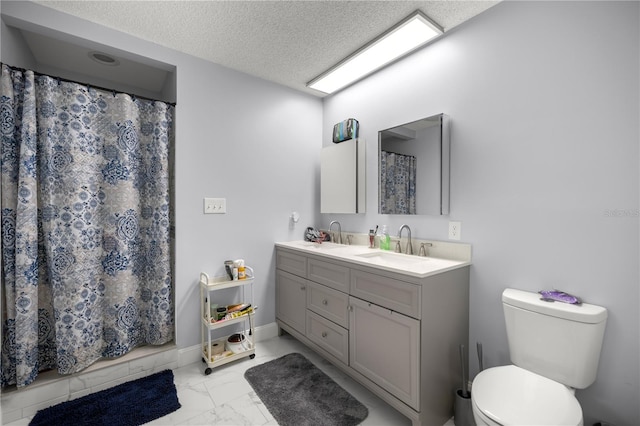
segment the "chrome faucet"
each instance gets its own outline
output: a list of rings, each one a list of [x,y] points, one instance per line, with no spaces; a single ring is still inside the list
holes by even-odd
[[[402,239],[401,238],[402,230],[406,228],[408,232],[408,240],[405,253],[408,254],[413,255],[413,251],[411,239],[411,230],[409,226],[405,224],[403,224],[400,228],[398,232],[398,238]]]
[[[334,224],[337,224],[338,226],[338,235],[337,242],[338,244],[342,244],[341,231],[341,227],[340,223],[336,220],[335,220],[331,222],[329,226],[329,231],[331,234],[331,229]],[[332,238],[332,242],[336,242],[334,238]]]

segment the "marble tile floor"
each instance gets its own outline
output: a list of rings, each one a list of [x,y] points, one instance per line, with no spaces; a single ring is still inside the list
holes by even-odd
[[[152,426],[179,425],[223,425],[227,426],[246,425],[250,426],[267,425],[278,425],[244,377],[244,372],[251,367],[293,352],[301,353],[366,406],[370,412],[362,426],[411,426],[410,420],[402,415],[379,398],[291,336],[286,335],[261,341],[256,343],[256,357],[252,359],[246,358],[217,368],[208,376],[204,375],[205,364],[200,361],[174,370],[175,383],[179,400],[182,406],[179,410],[149,423]],[[5,426],[26,426],[31,419],[25,418]],[[453,426],[453,421],[449,420],[445,426]]]

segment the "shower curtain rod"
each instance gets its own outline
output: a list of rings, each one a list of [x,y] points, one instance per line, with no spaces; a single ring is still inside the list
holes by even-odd
[[[386,152],[391,154],[402,155],[404,156],[416,158],[416,156],[414,155],[407,154],[391,151],[383,149],[381,150],[384,152]]]
[[[117,90],[96,85],[60,77],[42,73],[36,71],[14,66],[1,62],[0,61],[0,65],[5,65],[11,69],[24,72],[28,71],[32,71],[36,76],[44,76],[52,78],[61,81],[87,86],[87,88],[91,88],[98,89],[104,91],[111,92],[115,95],[117,93],[121,93],[126,94],[135,99],[137,98],[150,101],[157,102],[162,102],[169,105],[176,107],[176,102],[169,102],[151,98],[122,91],[115,91]]]

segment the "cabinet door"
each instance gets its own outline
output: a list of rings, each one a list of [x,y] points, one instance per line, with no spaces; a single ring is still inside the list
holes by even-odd
[[[412,318],[350,296],[350,325],[349,330],[350,348],[350,366],[383,388],[417,411],[420,411],[419,396],[419,380],[420,376],[419,365],[420,331],[420,322]]]
[[[307,281],[302,278],[280,270],[276,270],[276,317],[304,335],[306,329],[306,291]]]

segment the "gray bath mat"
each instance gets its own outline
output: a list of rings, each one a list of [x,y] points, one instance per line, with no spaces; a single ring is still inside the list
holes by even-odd
[[[318,425],[327,426],[350,426],[359,424],[368,416],[367,408],[324,373],[299,353],[292,353],[266,363],[248,369],[244,375],[262,401],[276,420],[280,426]]]

